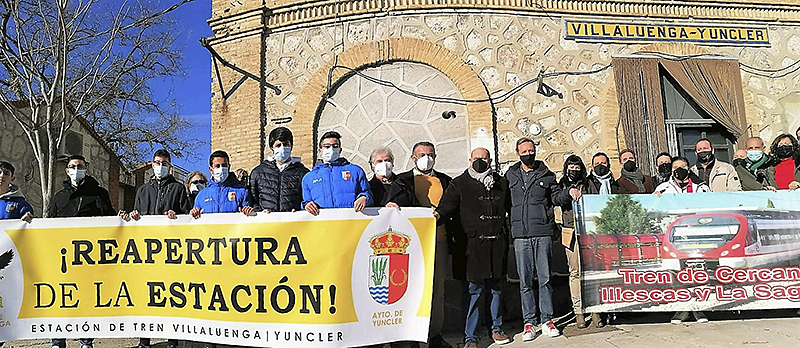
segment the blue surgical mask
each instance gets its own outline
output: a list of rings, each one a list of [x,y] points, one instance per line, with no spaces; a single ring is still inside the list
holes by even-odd
[[[282,147],[273,148],[273,153],[274,151],[273,158],[277,161],[283,163],[287,162],[291,157],[291,152],[292,148],[288,146],[280,146]]]
[[[167,166],[159,165],[153,165],[154,174],[157,179],[161,179],[167,176],[168,174],[168,168]]]
[[[756,162],[761,159],[763,155],[763,151],[759,150],[747,150],[747,158],[752,162]]]
[[[75,169],[68,169],[67,173],[72,182],[77,183],[81,181],[85,176],[85,170]]]
[[[213,169],[213,180],[219,183],[224,182],[227,178],[229,174],[229,168],[227,167],[218,167]]]
[[[331,147],[327,148],[323,148],[322,153],[322,159],[324,163],[329,163],[339,158],[340,154],[340,149],[338,148]]]

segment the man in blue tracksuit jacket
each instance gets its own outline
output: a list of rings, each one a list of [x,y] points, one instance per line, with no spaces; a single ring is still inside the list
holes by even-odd
[[[199,192],[195,199],[194,206],[190,211],[190,215],[195,218],[199,218],[203,213],[222,213],[241,212],[248,216],[253,215],[254,210],[249,204],[249,195],[246,186],[239,181],[235,175],[229,175],[230,163],[228,152],[217,150],[212,153],[209,158],[209,170],[211,174],[211,180],[206,187]],[[216,344],[210,343],[206,343],[204,348],[216,348]]]
[[[33,208],[26,200],[24,196],[16,185],[13,184],[15,168],[11,163],[4,161],[0,161],[0,220],[9,219],[22,219],[28,221],[32,220]]]
[[[194,206],[190,213],[193,217],[198,218],[203,213],[220,213],[241,212],[248,216],[253,213],[253,209],[249,204],[249,194],[247,188],[234,176],[229,175],[230,164],[229,161],[229,156],[225,151],[217,150],[212,153],[209,158],[209,170],[211,177],[207,187],[200,191],[195,199]]]
[[[356,212],[361,211],[365,207],[372,204],[372,195],[367,177],[362,168],[340,157],[341,149],[340,134],[334,131],[330,131],[323,134],[320,140],[318,154],[323,162],[314,166],[312,170],[302,178],[303,200],[303,208],[313,215],[319,215],[319,208],[354,208]]]

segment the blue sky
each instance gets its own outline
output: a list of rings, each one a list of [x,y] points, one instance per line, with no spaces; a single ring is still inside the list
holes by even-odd
[[[185,76],[157,82],[152,86],[153,92],[158,94],[171,93],[176,99],[182,115],[193,125],[187,134],[181,134],[186,138],[193,138],[206,142],[203,146],[197,148],[192,151],[195,155],[187,159],[173,159],[174,163],[188,170],[196,170],[207,171],[206,158],[211,151],[210,144],[210,137],[211,121],[210,117],[211,97],[211,60],[209,52],[201,46],[199,41],[201,37],[208,37],[212,35],[211,31],[206,21],[211,16],[211,0],[197,0],[184,5],[175,11],[172,16],[176,23],[173,32],[177,37],[175,48],[182,50],[185,69]],[[175,1],[162,1],[160,6],[165,7]]]

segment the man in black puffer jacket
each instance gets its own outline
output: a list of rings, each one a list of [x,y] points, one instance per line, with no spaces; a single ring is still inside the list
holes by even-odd
[[[115,215],[114,209],[110,200],[108,191],[100,186],[96,179],[90,176],[85,174],[88,164],[83,156],[77,155],[73,155],[68,158],[68,163],[66,171],[69,178],[63,182],[64,188],[54,195],[50,205],[48,217],[78,217],[111,216]]]
[[[108,191],[100,186],[96,179],[86,174],[88,164],[83,156],[73,155],[67,158],[66,173],[68,177],[63,183],[64,188],[54,195],[50,204],[47,217],[53,218],[58,217],[80,217],[111,216],[115,215]],[[52,347],[66,348],[66,339],[55,337],[52,341]],[[88,338],[79,339],[82,348],[93,348],[93,339]]]
[[[510,167],[506,174],[511,195],[511,230],[520,282],[520,291],[524,324],[522,341],[532,341],[536,335],[535,325],[542,324],[542,334],[555,338],[561,334],[553,323],[552,289],[550,281],[552,249],[553,239],[556,229],[554,210],[555,205],[563,206],[580,197],[580,190],[573,188],[569,190],[562,189],[556,181],[555,174],[548,169],[544,162],[535,159],[536,151],[534,141],[528,138],[520,138],[515,145],[521,161]],[[537,308],[533,285],[535,277],[538,281],[540,318],[536,318]]]
[[[250,174],[249,188],[252,199],[251,205],[256,211],[273,212],[287,212],[297,210],[302,210],[301,204],[303,200],[302,193],[302,177],[310,171],[301,163],[290,155],[293,142],[293,135],[287,127],[278,127],[271,131],[268,138],[273,155],[252,170]]]

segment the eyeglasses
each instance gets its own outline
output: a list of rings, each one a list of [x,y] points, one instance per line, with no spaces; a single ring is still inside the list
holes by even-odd
[[[190,184],[198,185],[196,184],[201,184],[205,185],[206,183],[205,181],[201,180],[195,180],[190,182],[192,183]]]
[[[168,161],[153,160],[152,163],[156,165],[169,166],[170,166],[170,162]]]
[[[73,169],[84,170],[86,169],[86,165],[82,164],[77,164],[79,165],[72,164],[67,166],[67,169]]]

